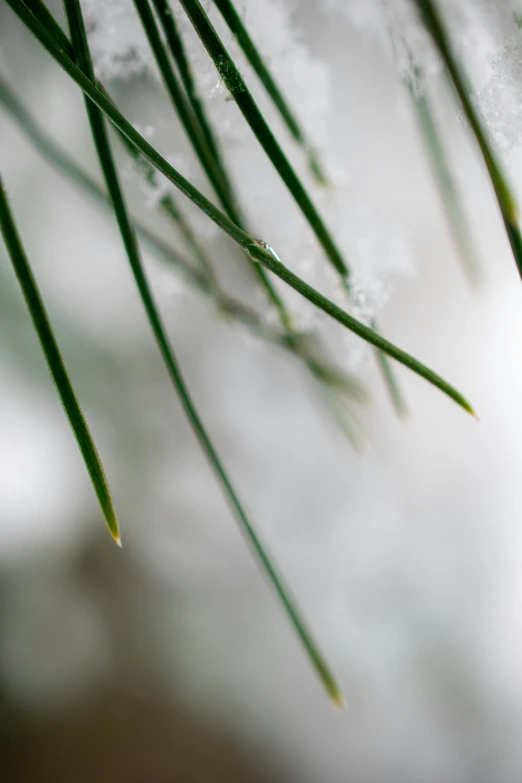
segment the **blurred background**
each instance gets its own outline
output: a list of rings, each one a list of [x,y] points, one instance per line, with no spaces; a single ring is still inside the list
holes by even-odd
[[[481,285],[472,291],[462,273],[407,94],[376,37],[354,28],[340,15],[301,0],[289,15],[306,62],[316,62],[328,81],[329,101],[316,134],[342,188],[338,231],[346,230],[357,248],[359,225],[375,226],[383,253],[400,237],[409,259],[379,317],[386,336],[450,380],[474,403],[479,423],[405,368],[396,369],[411,411],[405,423],[395,417],[370,353],[360,354],[353,340],[346,355],[372,388],[372,403],[359,414],[368,439],[362,455],[348,444],[297,361],[218,318],[208,303],[146,255],[151,280],[198,407],[246,503],[292,586],[343,685],[348,709],[338,712],[327,700],[274,596],[254,562],[180,410],[150,334],[113,221],[49,166],[5,112],[0,111],[0,165],[26,249],[45,299],[60,346],[105,464],[121,520],[123,549],[118,551],[107,534],[80,456],[60,407],[3,245],[0,249],[0,770],[8,783],[40,781],[311,781],[381,783],[416,781],[519,781],[522,774],[522,568],[522,288],[482,164],[452,103],[440,101],[451,161],[470,217],[482,270]],[[1,72],[44,129],[101,183],[80,93],[3,4],[0,8]],[[110,85],[125,114],[143,127],[153,115],[159,145],[182,157],[185,143],[160,85],[146,74]],[[285,211],[294,208],[269,178],[259,185],[256,165],[240,147],[237,165],[269,201],[254,204],[269,238],[273,220],[281,257],[293,247]],[[196,215],[196,225],[222,262],[223,278],[248,297],[250,283],[224,241]],[[128,170],[124,184],[134,211],[169,238],[169,229],[143,204],[143,194]],[[520,153],[515,149],[509,158],[513,182],[521,181]],[[305,95],[311,85],[302,71],[292,75]],[[183,173],[201,176],[189,160]],[[304,111],[314,114],[313,97]]]

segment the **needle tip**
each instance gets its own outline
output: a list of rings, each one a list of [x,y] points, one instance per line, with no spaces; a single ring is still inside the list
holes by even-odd
[[[123,547],[122,546],[122,544],[120,534],[119,532],[114,532],[116,533],[111,533],[112,536],[114,541],[119,548]]]
[[[346,709],[346,704],[343,692],[341,690],[338,686],[336,686],[330,689],[329,688],[330,697],[333,703],[337,708],[342,709]]]

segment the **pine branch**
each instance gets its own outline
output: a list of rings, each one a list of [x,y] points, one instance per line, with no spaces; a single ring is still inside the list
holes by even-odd
[[[424,378],[442,391],[466,411],[475,415],[470,403],[455,389],[442,378],[417,360],[388,341],[345,312],[284,266],[265,242],[255,239],[238,227],[209,201],[153,148],[133,127],[107,98],[82,72],[55,43],[48,33],[20,0],[5,0],[11,8],[55,60],[83,91],[103,112],[117,129],[121,131],[160,171],[229,236],[251,254],[253,258],[275,274],[314,305],[347,328]]]
[[[35,12],[37,17],[60,48],[71,57],[71,44],[56,21],[41,0],[28,0],[28,4]],[[158,66],[165,70],[165,85],[173,84],[171,96],[174,103],[179,100],[180,94],[179,86],[163,52],[159,34],[147,11],[147,0],[141,3],[144,9],[144,17],[151,33],[150,42],[158,48],[160,54],[157,60]],[[285,344],[298,353],[299,342],[294,339],[296,332],[292,327],[282,300],[272,287],[259,265],[254,265],[279,313],[285,332]],[[393,405],[400,417],[407,406],[402,397],[398,383],[394,377],[393,369],[385,355],[379,355],[378,364],[381,371]],[[133,157],[140,161],[147,178],[152,178],[154,171],[149,162],[133,146],[124,134],[120,133],[120,137],[125,142],[127,149],[133,150]],[[312,362],[306,354],[300,356],[318,384],[325,382],[324,373],[318,369],[322,366],[316,361]],[[217,307],[222,309],[224,296],[219,289],[213,270],[210,270],[210,279],[213,284]],[[173,204],[167,203],[169,197],[167,196],[162,206],[164,211],[172,212]],[[186,105],[181,105],[182,115],[192,122]],[[110,94],[99,84],[100,89],[110,101]],[[218,166],[224,170],[224,162],[220,157]],[[181,39],[173,42],[178,48],[182,46]],[[189,66],[185,57],[185,72]],[[176,33],[175,29],[170,31],[172,37]],[[330,411],[333,406],[329,404]],[[237,225],[242,226],[240,221]]]

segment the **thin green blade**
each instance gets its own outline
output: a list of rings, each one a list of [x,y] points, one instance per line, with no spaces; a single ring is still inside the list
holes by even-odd
[[[450,164],[447,157],[443,140],[428,95],[416,95],[411,85],[409,85],[409,92],[415,112],[420,134],[422,138],[434,177],[454,240],[464,273],[470,285],[475,286],[480,280],[480,269],[470,227],[458,188],[451,170]]]
[[[240,15],[231,0],[214,0],[215,4],[241,48],[244,54],[260,80],[280,115],[294,141],[302,148],[306,156],[309,169],[317,183],[324,186],[329,184],[316,151],[308,141],[304,131],[296,115],[289,105],[260,52],[251,37]],[[156,0],[166,4],[168,0]]]
[[[477,418],[475,411],[465,397],[440,376],[411,356],[347,313],[288,269],[275,255],[273,251],[257,240],[251,248],[251,252],[254,258],[264,265],[316,306],[335,320],[390,357],[396,360],[432,384],[449,397],[473,417]]]
[[[28,260],[23,248],[9,205],[8,199],[0,177],[0,229],[28,308],[54,383],[85,463],[109,530],[115,542],[121,547],[121,539],[116,515],[105,473],[95,445],[66,370],[39,291]]]
[[[432,0],[415,0],[420,17],[431,37],[448,71],[465,114],[482,154],[494,190],[517,267],[522,279],[522,238],[518,224],[519,214],[517,201],[484,130],[482,124],[470,98],[471,93],[466,76],[454,56],[444,24],[438,10]]]
[[[409,414],[407,402],[396,377],[394,370],[386,354],[378,350],[375,353],[378,366],[380,371],[387,391],[396,414],[399,418],[403,420],[407,418]],[[372,328],[377,332],[377,325],[375,319],[372,323]]]

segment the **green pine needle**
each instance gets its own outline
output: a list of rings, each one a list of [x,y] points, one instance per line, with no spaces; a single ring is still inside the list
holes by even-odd
[[[318,184],[325,186],[329,184],[316,151],[308,141],[297,117],[287,102],[261,54],[252,39],[245,25],[231,0],[214,0],[215,4],[238,43],[247,59],[259,78],[281,117],[293,139],[305,152],[309,169]],[[166,0],[158,1],[166,4]]]
[[[468,413],[477,418],[476,414],[469,402],[451,385],[438,375],[414,358],[344,311],[288,269],[275,255],[273,251],[263,243],[256,241],[251,247],[253,257],[273,272],[317,307],[344,326],[390,357],[396,360],[432,384],[453,400]]]
[[[520,275],[522,278],[522,237],[518,226],[519,212],[516,199],[498,161],[470,97],[471,91],[465,74],[454,57],[445,26],[435,4],[430,0],[415,0],[420,17],[431,37],[447,69],[460,101],[464,112],[483,156],[497,200],[514,257]]]
[[[446,154],[443,141],[427,95],[417,95],[410,83],[409,91],[420,131],[431,166],[434,178],[439,190],[441,199],[459,256],[464,273],[470,285],[474,286],[480,281],[480,270],[470,228],[459,191],[453,176]]]
[[[375,351],[378,366],[393,407],[398,418],[403,420],[407,418],[409,414],[408,406],[405,397],[397,380],[396,375],[386,354],[379,350]],[[377,331],[377,325],[375,319],[372,323],[373,330]]]
[[[100,458],[65,367],[35,279],[20,239],[9,205],[7,196],[0,176],[0,229],[14,269],[21,288],[54,383],[82,456],[111,535],[116,543],[121,547],[121,539],[116,515],[110,491]]]

